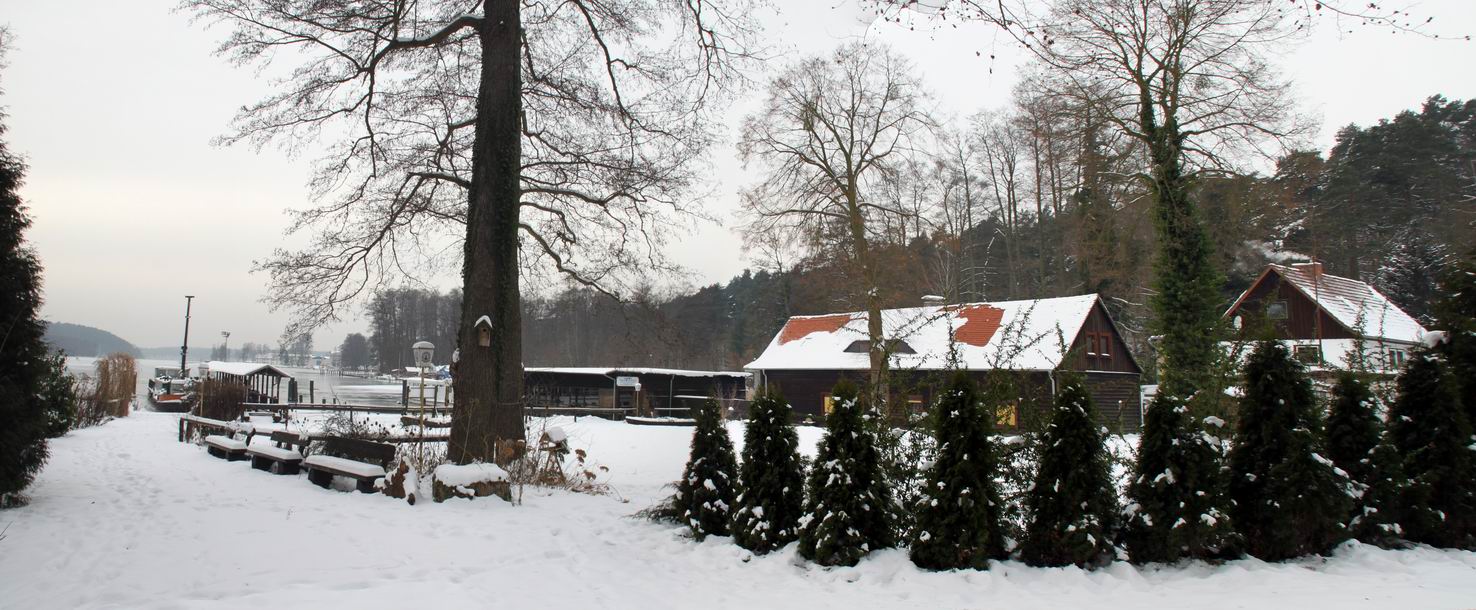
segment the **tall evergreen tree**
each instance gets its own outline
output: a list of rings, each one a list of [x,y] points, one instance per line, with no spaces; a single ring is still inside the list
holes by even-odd
[[[47,362],[43,340],[44,326],[37,316],[42,301],[40,287],[41,267],[34,253],[26,243],[24,233],[31,223],[18,191],[23,181],[25,166],[22,160],[10,152],[5,142],[4,114],[0,112],[0,423],[0,508],[22,502],[20,494],[33,480],[48,457],[47,442],[48,415],[40,398]],[[4,53],[9,34],[0,28],[0,58]]]
[[[1376,399],[1367,384],[1355,373],[1348,371],[1340,374],[1333,389],[1327,425],[1327,457],[1350,478],[1359,493],[1353,504],[1348,524],[1350,534],[1363,542],[1387,547],[1397,545],[1401,529],[1402,507],[1407,487],[1397,452],[1384,437],[1380,420],[1376,410]]]
[[[1326,553],[1347,537],[1343,522],[1351,509],[1351,484],[1325,456],[1315,398],[1309,376],[1280,341],[1268,340],[1257,343],[1245,366],[1246,391],[1241,403],[1237,433],[1230,455],[1231,477],[1229,484],[1232,520],[1243,537],[1247,553],[1270,562],[1316,553]]]
[[[1191,423],[1187,407],[1181,399],[1161,394],[1149,405],[1139,442],[1137,459],[1128,489],[1129,506],[1123,536],[1131,561],[1138,563],[1172,563],[1184,559],[1211,559],[1221,555],[1234,544],[1234,534],[1227,512],[1222,470],[1224,459],[1221,437],[1224,421],[1210,416],[1201,426]]]
[[[1113,542],[1117,530],[1119,509],[1104,443],[1091,398],[1079,378],[1067,377],[1059,387],[1051,420],[1040,441],[1042,451],[1033,486],[1026,496],[1027,524],[1020,557],[1029,565],[1094,567],[1110,561],[1114,555]]]
[[[1460,398],[1469,424],[1476,428],[1476,245],[1470,250],[1445,273],[1440,283],[1440,297],[1433,303],[1438,327],[1447,333],[1446,342],[1440,346],[1440,350],[1449,366],[1450,372],[1459,385]]]
[[[993,414],[983,403],[973,381],[966,372],[957,372],[936,407],[937,455],[927,473],[923,503],[917,507],[916,537],[911,548],[911,560],[920,567],[937,570],[987,567],[988,559],[1003,559],[1006,555],[1002,522],[1003,503],[995,478],[999,466],[991,437],[993,430]]]
[[[798,437],[790,422],[792,408],[778,391],[771,388],[751,402],[749,420],[745,430],[743,460],[740,470],[740,486],[742,490],[733,517],[732,531],[735,542],[742,547],[761,554],[780,548],[797,539],[803,508],[804,480],[803,463],[798,452]]]
[[[1476,473],[1473,469],[1471,427],[1459,405],[1457,390],[1438,357],[1426,350],[1418,350],[1411,358],[1397,381],[1397,394],[1390,413],[1390,434],[1403,459],[1402,465],[1410,482],[1410,510],[1404,525],[1409,539],[1441,547],[1476,548]]]
[[[680,520],[690,528],[695,538],[701,540],[708,535],[727,535],[732,510],[735,504],[737,473],[736,457],[721,414],[721,408],[715,399],[710,398],[697,410],[695,427],[689,459],[677,488],[677,507],[680,512]]]
[[[805,520],[802,525],[799,540],[799,555],[822,565],[854,565],[871,551],[894,546],[894,535],[891,522],[892,498],[881,469],[880,458],[871,432],[867,429],[866,418],[874,416],[860,397],[857,385],[843,379],[832,390],[832,411],[827,417],[827,431],[821,443],[809,477]]]

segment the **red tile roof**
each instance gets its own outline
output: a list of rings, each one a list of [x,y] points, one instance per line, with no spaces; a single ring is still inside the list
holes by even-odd
[[[965,321],[955,331],[955,340],[962,343],[980,347],[987,345],[1000,326],[1004,314],[1004,310],[986,305],[961,306],[958,310],[958,317]]]
[[[781,345],[804,337],[814,333],[832,333],[840,329],[853,319],[852,314],[835,314],[831,315],[808,317],[794,317],[787,322],[780,332],[779,341]]]

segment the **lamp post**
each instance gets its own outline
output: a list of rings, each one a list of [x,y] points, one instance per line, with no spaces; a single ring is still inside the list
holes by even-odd
[[[220,331],[223,338],[224,346],[223,350],[224,352],[224,360],[230,361],[229,352],[229,345],[228,341],[231,333],[228,331]]]
[[[434,345],[427,341],[421,340],[412,345],[412,352],[419,372],[420,388],[420,405],[422,421],[423,422],[425,406],[424,395],[425,370],[432,364],[434,351]]]

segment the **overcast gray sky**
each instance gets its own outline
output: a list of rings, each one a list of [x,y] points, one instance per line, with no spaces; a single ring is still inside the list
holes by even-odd
[[[46,319],[98,326],[144,347],[178,345],[185,294],[197,295],[191,345],[218,342],[220,330],[232,331],[231,343],[275,341],[286,319],[260,303],[265,278],[248,273],[252,262],[285,244],[286,210],[307,206],[308,158],[294,158],[279,151],[212,147],[210,140],[224,131],[236,108],[263,95],[265,86],[250,70],[234,68],[211,53],[223,31],[207,31],[173,10],[176,0],[7,0],[0,22],[10,25],[16,41],[3,77],[11,150],[27,156],[30,168],[23,194],[36,221],[29,235],[43,261]],[[1476,98],[1476,43],[1447,41],[1360,27],[1344,34],[1326,26],[1280,60],[1282,70],[1295,82],[1304,111],[1322,119],[1316,147],[1329,148],[1336,129],[1349,123],[1368,124],[1412,107],[1436,92],[1457,99]],[[766,16],[767,37],[778,49],[807,54],[825,53],[846,39],[865,36],[890,43],[914,59],[943,112],[957,116],[1006,105],[1023,53],[985,26],[916,31],[870,20],[855,0],[780,1],[783,13]],[[704,283],[724,281],[746,266],[735,234],[737,191],[749,181],[729,144],[714,151],[715,180],[707,210],[727,226],[707,225],[670,251]],[[1435,16],[1434,31],[1472,33],[1476,28],[1476,0],[1441,0],[1406,4],[1414,14]],[[317,348],[335,347],[345,333],[365,328],[363,320],[349,320],[316,333]],[[729,115],[730,134],[754,102],[738,104]]]

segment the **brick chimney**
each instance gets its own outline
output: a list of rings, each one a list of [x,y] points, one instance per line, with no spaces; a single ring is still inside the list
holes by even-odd
[[[1295,263],[1291,266],[1295,269],[1303,271],[1315,276],[1319,276],[1323,274],[1323,266],[1321,262],[1315,261],[1309,261],[1311,262],[1299,263]]]

